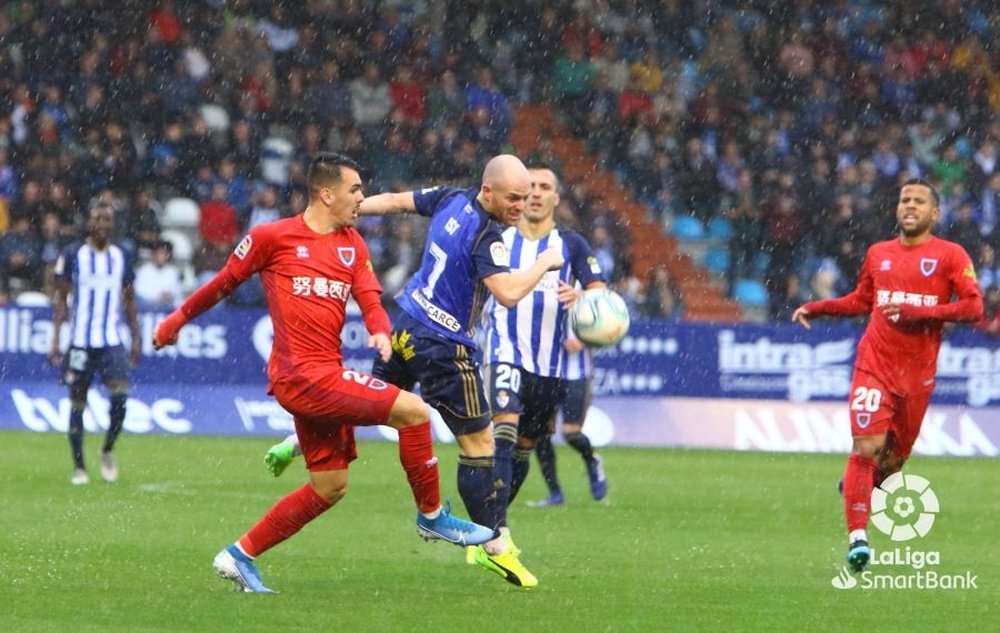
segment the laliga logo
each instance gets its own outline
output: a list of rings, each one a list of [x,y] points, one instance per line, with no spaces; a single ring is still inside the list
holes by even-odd
[[[906,475],[895,473],[889,477],[878,487],[873,490],[871,498],[871,522],[878,529],[890,537],[892,541],[905,541],[924,536],[929,532],[940,509],[938,500],[927,479],[916,475]]]

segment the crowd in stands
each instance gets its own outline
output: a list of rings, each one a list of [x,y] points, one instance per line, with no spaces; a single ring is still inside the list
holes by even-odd
[[[117,208],[117,241],[137,256],[148,306],[170,308],[221,265],[241,234],[256,224],[297,213],[306,206],[305,172],[313,151],[343,151],[370,169],[370,191],[403,190],[437,183],[476,186],[485,159],[508,147],[515,102],[544,101],[556,109],[569,131],[585,139],[601,167],[613,171],[667,231],[680,218],[728,225],[723,283],[754,277],[767,284],[771,318],[786,318],[801,301],[851,289],[867,244],[893,235],[894,196],[902,179],[923,175],[938,184],[943,214],[937,233],[962,243],[974,258],[983,288],[995,292],[1000,273],[1000,50],[994,46],[996,11],[987,0],[943,0],[935,3],[798,0],[777,11],[767,0],[667,2],[648,0],[510,0],[505,2],[329,0],[295,2],[134,0],[6,1],[0,14],[0,303],[25,290],[48,290],[58,250],[81,233],[90,204],[103,199]],[[558,221],[584,232],[613,282],[640,315],[677,318],[683,308],[666,270],[631,271],[623,222],[584,181],[564,183]],[[422,242],[420,218],[367,218],[360,223],[387,291],[398,289],[417,265]],[[197,204],[196,225],[167,226],[179,199]],[[560,166],[544,137],[530,160]],[[252,284],[231,299],[238,304],[262,301]]]

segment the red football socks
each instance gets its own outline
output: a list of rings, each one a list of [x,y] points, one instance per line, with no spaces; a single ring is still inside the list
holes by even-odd
[[[299,531],[309,522],[330,508],[332,504],[317,494],[309,484],[305,485],[281,499],[267,512],[261,520],[239,539],[240,546],[249,556],[255,557],[287,539]]]
[[[416,505],[421,513],[431,513],[441,506],[440,498],[438,460],[433,454],[430,421],[415,425],[399,428],[399,457],[411,487]]]
[[[845,514],[848,531],[863,530],[867,528],[870,512],[870,502],[876,470],[876,463],[872,460],[859,455],[853,454],[849,456],[844,478],[844,500]]]

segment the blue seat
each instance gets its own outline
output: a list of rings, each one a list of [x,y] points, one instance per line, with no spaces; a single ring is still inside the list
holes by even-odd
[[[709,237],[716,239],[727,241],[733,237],[733,229],[732,224],[729,219],[723,216],[713,216],[708,223],[707,229]]]
[[[694,217],[683,215],[678,215],[673,218],[670,231],[676,237],[681,240],[689,240],[704,239],[705,235],[705,229],[701,221]]]
[[[759,251],[755,255],[751,263],[751,270],[753,275],[763,277],[766,275],[768,267],[769,267],[771,258],[769,253],[763,251]]]
[[[737,301],[745,306],[752,307],[767,307],[769,304],[769,295],[767,290],[763,284],[759,281],[754,279],[740,279],[733,284],[732,295]]]
[[[712,272],[723,273],[728,271],[730,255],[728,249],[721,247],[712,247],[706,250],[703,265]]]

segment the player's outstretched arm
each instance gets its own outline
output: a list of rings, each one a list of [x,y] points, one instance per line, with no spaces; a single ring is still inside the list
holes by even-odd
[[[484,278],[483,282],[501,305],[509,309],[527,295],[538,283],[544,274],[550,270],[559,270],[565,262],[560,247],[553,246],[546,249],[530,267],[522,270],[494,274]]]
[[[412,213],[416,212],[416,207],[413,192],[390,193],[384,193],[365,198],[360,205],[359,210],[359,215],[378,215],[404,213]]]
[[[176,343],[181,328],[188,322],[217,304],[221,300],[230,295],[241,283],[227,266],[222,269],[214,278],[196,291],[177,309],[158,324],[154,332],[153,343],[155,348],[159,349]]]

